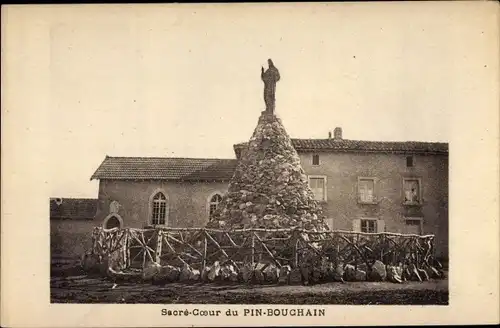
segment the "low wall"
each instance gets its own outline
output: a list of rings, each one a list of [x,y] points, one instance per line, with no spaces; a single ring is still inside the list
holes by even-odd
[[[78,264],[85,251],[91,248],[92,244],[91,236],[95,223],[91,220],[70,220],[50,219],[50,236],[51,258],[51,262],[53,266],[62,265],[73,265]]]

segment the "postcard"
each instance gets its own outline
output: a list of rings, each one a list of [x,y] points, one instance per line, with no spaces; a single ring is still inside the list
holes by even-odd
[[[56,327],[360,325],[498,323],[499,257],[499,31],[497,2],[415,2],[89,5],[3,6],[2,15],[2,325],[13,327]]]

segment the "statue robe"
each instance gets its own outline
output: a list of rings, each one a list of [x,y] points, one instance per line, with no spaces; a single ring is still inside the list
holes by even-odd
[[[270,66],[266,71],[261,74],[262,81],[264,82],[264,99],[266,106],[266,111],[273,113],[275,106],[275,100],[276,82],[280,80],[280,75],[278,70],[275,66]]]

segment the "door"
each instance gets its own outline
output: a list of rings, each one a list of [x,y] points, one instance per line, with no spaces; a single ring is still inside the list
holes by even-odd
[[[121,224],[119,220],[116,216],[111,216],[107,221],[105,225],[105,229],[120,228]]]

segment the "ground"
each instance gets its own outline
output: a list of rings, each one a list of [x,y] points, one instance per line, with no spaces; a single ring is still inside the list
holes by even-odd
[[[320,284],[311,286],[283,285],[252,285],[212,283],[172,283],[161,286],[144,283],[120,283],[113,288],[113,282],[101,277],[90,277],[78,270],[52,273],[51,284],[51,303],[148,303],[177,304],[367,304],[425,305],[429,304],[448,305],[448,280],[437,280],[422,282],[406,282],[402,284],[397,284],[386,282],[358,282],[340,283],[336,282]]]

